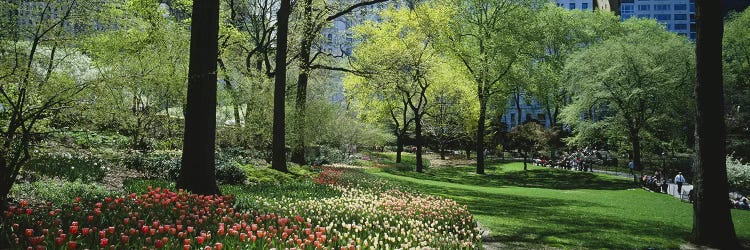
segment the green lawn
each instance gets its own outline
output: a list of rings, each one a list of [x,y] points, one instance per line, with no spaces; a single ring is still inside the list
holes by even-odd
[[[397,182],[423,192],[445,196],[468,206],[483,226],[491,231],[492,240],[517,247],[532,248],[546,247],[632,249],[637,248],[676,248],[685,243],[692,226],[692,209],[690,204],[664,194],[653,193],[633,186],[632,180],[590,173],[559,170],[531,166],[525,174],[521,162],[489,166],[485,176],[474,174],[474,166],[430,168],[423,174],[392,169],[375,170],[374,174]],[[750,239],[750,211],[732,210],[737,235],[744,240]]]

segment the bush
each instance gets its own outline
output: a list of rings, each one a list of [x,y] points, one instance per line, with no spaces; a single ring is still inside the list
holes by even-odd
[[[105,175],[108,168],[106,162],[96,155],[89,151],[81,150],[62,150],[53,152],[38,152],[35,156],[27,165],[26,170],[33,171],[43,176],[63,178],[68,181],[73,181],[80,180],[84,182],[101,181]]]
[[[243,184],[247,178],[243,170],[236,163],[230,162],[224,162],[226,163],[216,165],[216,178],[219,183],[232,185],[239,184]]]
[[[64,181],[62,182],[54,180],[43,180],[30,183],[20,183],[14,186],[10,195],[16,200],[21,200],[21,199],[37,201],[48,201],[57,205],[69,204],[78,197],[85,201],[90,201],[99,200],[105,197],[114,195],[114,192],[109,191],[102,186],[95,184],[86,184],[79,181],[72,182]]]
[[[277,171],[267,166],[241,165],[240,169],[241,168],[247,177],[247,180],[252,183],[257,184],[265,185],[270,184],[280,184],[294,181],[294,177],[290,174]]]
[[[738,159],[736,159],[731,156],[727,156],[726,161],[727,171],[730,188],[731,191],[736,191],[746,195],[750,193],[750,164],[744,164]]]
[[[129,169],[138,171],[144,174],[146,178],[155,179],[176,180],[179,173],[181,161],[181,151],[155,151],[148,153],[137,151],[130,151],[128,155],[124,160],[126,167]]]

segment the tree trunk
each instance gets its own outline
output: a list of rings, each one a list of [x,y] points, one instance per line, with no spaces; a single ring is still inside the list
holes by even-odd
[[[445,144],[441,142],[439,145],[439,149],[441,160],[445,160],[445,154],[446,156],[444,145]]]
[[[697,29],[696,50],[696,84],[695,88],[696,112],[695,148],[696,148],[694,189],[695,200],[693,204],[694,212],[692,235],[692,243],[723,249],[740,249],[734,228],[729,205],[727,201],[729,191],[726,166],[726,131],[723,93],[722,62],[722,47],[723,25],[722,13],[720,1],[704,0],[696,0]]]
[[[517,113],[517,123],[516,125],[518,126],[522,124],[522,113],[520,105],[520,97],[521,99],[520,91],[517,86],[515,97],[515,101]]]
[[[216,110],[218,41],[218,35],[219,1],[195,0],[193,4],[189,71],[187,100],[185,112],[185,127],[183,151],[180,172],[177,182],[177,187],[198,194],[220,194],[215,178],[215,156]]]
[[[414,120],[415,122],[415,133],[416,155],[416,172],[420,173],[424,172],[423,168],[422,149],[423,140],[422,135],[422,127],[421,120],[422,116],[421,115],[417,115]]]
[[[633,153],[632,154],[633,161],[636,169],[642,169],[641,160],[640,139],[639,134],[639,130],[635,129],[630,129],[630,137],[632,149]]]
[[[240,112],[240,108],[238,103],[236,103],[238,98],[235,98],[235,103],[233,103],[233,110],[235,122],[237,127],[242,127]]]
[[[272,149],[272,168],[282,172],[288,172],[286,164],[285,126],[285,107],[286,73],[286,63],[288,36],[288,22],[290,11],[290,0],[281,0],[280,8],[277,13],[277,45],[275,59],[275,76],[273,124]]]
[[[476,159],[477,165],[476,174],[485,174],[484,155],[483,153],[484,149],[484,143],[485,125],[487,104],[487,100],[482,100],[487,96],[483,95],[480,98],[480,110],[476,138],[477,136],[476,147],[476,152],[477,156]]]
[[[301,165],[305,165],[305,126],[307,89],[310,71],[310,53],[313,36],[311,35],[312,31],[312,4],[312,0],[304,0],[304,17],[306,24],[300,46],[300,72],[298,76],[297,89],[295,104],[295,129],[296,135],[291,157],[291,161]]]
[[[527,162],[528,154],[526,153],[521,154],[523,155],[523,159],[524,171],[527,171]]]
[[[397,142],[396,159],[396,163],[401,163],[402,158],[402,154],[404,146],[403,137],[405,135],[401,134],[397,134]]]

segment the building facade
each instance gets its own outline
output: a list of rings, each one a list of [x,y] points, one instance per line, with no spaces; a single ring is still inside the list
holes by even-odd
[[[694,0],[622,0],[620,6],[621,20],[625,20],[631,18],[652,18],[665,25],[667,30],[688,37],[694,41],[696,36],[695,29],[695,13]]]

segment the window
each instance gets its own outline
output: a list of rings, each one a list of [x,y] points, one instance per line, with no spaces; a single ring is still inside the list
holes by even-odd
[[[686,30],[687,28],[687,24],[675,24],[674,27],[675,30]]]
[[[641,11],[648,11],[650,10],[650,6],[652,5],[638,5],[638,10]]]
[[[667,14],[656,14],[655,13],[654,18],[660,21],[671,20],[671,15]]]
[[[327,34],[327,38],[329,42],[330,41],[332,40],[332,34]]]
[[[675,14],[674,16],[674,20],[687,20],[687,15],[685,14]]]
[[[675,10],[687,10],[687,5],[685,4],[675,4],[673,8]]]
[[[690,12],[695,12],[695,7],[694,3],[690,3]]]
[[[654,6],[654,10],[657,11],[666,11],[670,10],[670,6],[672,5],[664,4],[657,4],[655,5]]]
[[[574,3],[569,3],[569,9],[573,10],[574,9],[575,9],[576,4]]]
[[[634,9],[633,5],[622,5],[621,8],[621,12],[632,12]]]
[[[582,3],[581,8],[584,9],[589,9],[588,3]]]

